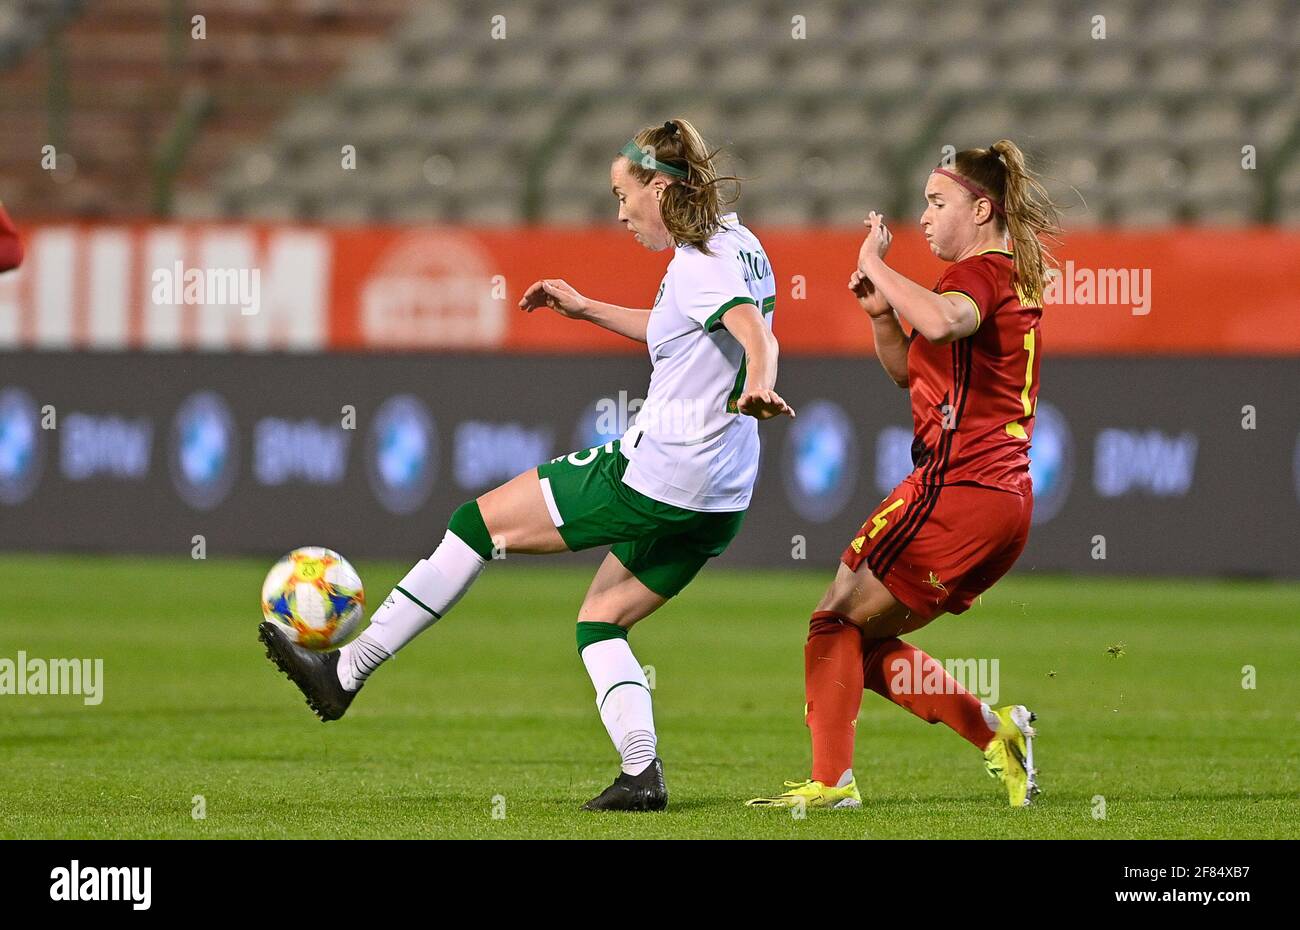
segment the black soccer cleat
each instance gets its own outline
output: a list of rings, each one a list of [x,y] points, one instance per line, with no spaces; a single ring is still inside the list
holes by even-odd
[[[657,757],[638,775],[630,775],[621,772],[612,784],[599,795],[583,805],[583,810],[596,811],[662,811],[667,807],[668,797],[661,758]]]
[[[339,680],[337,669],[340,654],[338,650],[322,653],[310,651],[291,642],[286,634],[268,620],[259,624],[259,639],[266,647],[266,655],[303,693],[310,708],[323,721],[337,720],[343,716],[357,692],[344,689]]]

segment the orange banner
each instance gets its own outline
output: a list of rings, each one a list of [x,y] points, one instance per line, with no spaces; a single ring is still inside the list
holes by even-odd
[[[642,352],[645,348],[587,323],[563,319],[548,311],[526,314],[515,307],[526,286],[541,277],[561,277],[589,297],[633,307],[650,306],[672,252],[649,253],[620,229],[373,227],[244,224],[54,223],[24,227],[25,260],[19,269],[0,274],[0,349],[267,351],[375,351]],[[1244,230],[1091,231],[1070,234],[1059,252],[1061,270],[1049,289],[1044,324],[1048,352],[1059,355],[1300,355],[1300,231],[1259,228]],[[845,288],[861,239],[860,232],[757,228],[777,276],[775,330],[786,353],[816,355],[870,354],[872,329]],[[895,268],[929,287],[943,270],[914,228],[897,231],[889,260]]]
[[[330,345],[336,348],[426,349],[430,346],[503,349],[522,352],[645,351],[634,343],[589,324],[563,319],[547,311],[527,315],[514,307],[526,285],[541,277],[562,277],[586,296],[631,307],[649,307],[672,252],[648,253],[620,230],[565,230],[538,228],[504,231],[449,229],[365,229],[335,232]],[[1053,354],[1191,354],[1300,355],[1300,232],[1267,229],[1237,231],[1179,229],[1154,232],[1091,231],[1070,234],[1057,256],[1062,265],[1048,295],[1044,326]],[[774,328],[784,351],[799,354],[850,354],[871,352],[871,327],[845,288],[862,236],[854,231],[762,230],[756,228],[779,278]],[[889,263],[918,282],[931,286],[943,268],[917,232],[896,233]]]

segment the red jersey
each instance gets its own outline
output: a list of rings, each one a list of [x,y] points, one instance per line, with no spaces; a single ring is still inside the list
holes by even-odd
[[[914,332],[908,350],[908,374],[914,423],[913,460],[916,478],[925,486],[971,483],[1021,494],[1032,493],[1028,455],[1033,429],[1041,351],[1041,308],[1022,304],[1012,283],[1013,263],[1010,251],[987,250],[949,266],[934,289],[938,294],[959,295],[972,302],[979,315],[978,329],[966,338],[936,346]]]

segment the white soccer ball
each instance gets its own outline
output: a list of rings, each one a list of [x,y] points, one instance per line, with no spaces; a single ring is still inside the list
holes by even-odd
[[[356,629],[364,615],[364,591],[359,576],[347,560],[336,552],[322,547],[304,547],[292,551],[279,560],[268,573],[262,589],[262,606],[265,619],[280,626],[299,645],[312,650],[327,651],[344,643]]]

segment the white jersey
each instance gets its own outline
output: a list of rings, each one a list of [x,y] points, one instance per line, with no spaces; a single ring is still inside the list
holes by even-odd
[[[708,241],[709,255],[692,246],[678,246],[663,280],[648,322],[647,341],[653,367],[648,396],[620,445],[629,462],[623,478],[626,485],[655,500],[696,511],[738,511],[748,508],[759,462],[758,422],[736,410],[747,375],[744,349],[720,321],[723,313],[740,303],[754,304],[770,329],[775,300],[775,279],[765,252],[756,237],[732,213],[721,217],[723,225]]]

